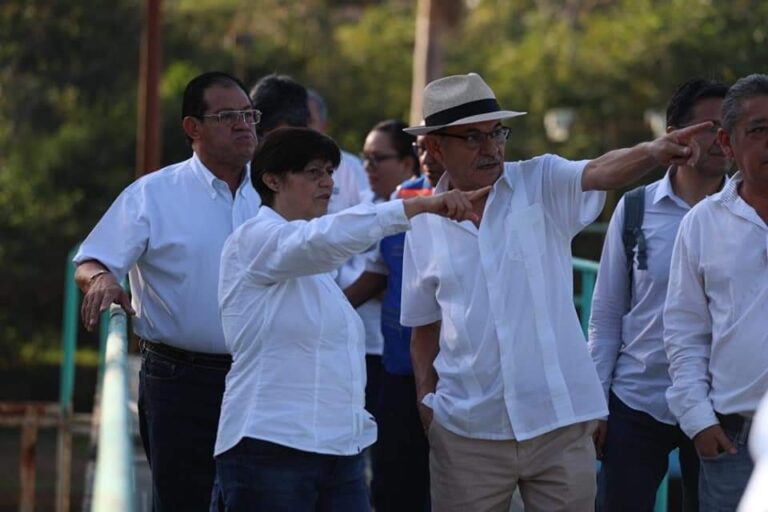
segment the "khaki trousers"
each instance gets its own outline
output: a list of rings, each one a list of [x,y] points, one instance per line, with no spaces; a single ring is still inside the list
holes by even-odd
[[[518,485],[527,512],[593,512],[596,487],[595,453],[592,437],[597,421],[584,422],[557,429],[532,439],[520,442],[513,440],[504,441],[471,439],[454,434],[433,421],[429,429],[431,493],[433,512],[509,512],[514,490]]]

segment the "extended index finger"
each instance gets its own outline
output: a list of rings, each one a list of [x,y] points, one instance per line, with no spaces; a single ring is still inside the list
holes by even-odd
[[[682,128],[669,133],[674,136],[676,140],[681,140],[686,141],[693,135],[704,132],[710,130],[714,124],[711,120],[699,123]]]

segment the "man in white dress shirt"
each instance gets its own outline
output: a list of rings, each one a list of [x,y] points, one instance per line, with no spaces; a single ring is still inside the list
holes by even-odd
[[[768,75],[751,75],[737,81],[729,90],[721,106],[722,128],[717,135],[725,154],[734,160],[739,171],[726,184],[721,192],[702,201],[681,222],[672,257],[668,291],[664,313],[664,338],[673,385],[667,390],[667,400],[682,429],[693,441],[701,459],[699,499],[701,511],[735,510],[753,468],[746,444],[753,415],[763,394],[768,390]]]
[[[666,354],[664,349],[662,315],[666,294],[672,248],[680,221],[693,205],[722,188],[729,163],[715,137],[720,123],[720,107],[728,88],[722,84],[696,78],[687,81],[676,90],[667,109],[667,131],[706,121],[713,121],[712,130],[696,135],[702,150],[701,158],[692,166],[684,165],[670,167],[663,178],[644,187],[642,194],[630,193],[619,201],[607,231],[594,294],[589,329],[589,347],[609,405],[609,420],[599,422],[595,449],[603,464],[598,478],[597,511],[647,512],[653,509],[657,490],[667,470],[669,452],[679,447],[684,494],[684,510],[698,512],[698,458],[692,443],[676,425],[676,419],[668,409],[665,393],[670,384]],[[642,202],[643,217],[637,216],[640,233],[632,236],[632,252],[628,254],[623,241],[624,227],[633,217],[632,199]]]
[[[115,301],[133,315],[133,329],[141,341],[142,359],[139,388],[139,411],[141,434],[152,473],[154,511],[207,511],[214,479],[213,451],[226,375],[231,363],[224,340],[217,301],[220,254],[225,240],[238,226],[256,214],[261,203],[250,182],[248,165],[257,143],[254,127],[259,118],[242,84],[230,74],[209,71],[191,80],[185,89],[182,108],[182,126],[194,152],[191,158],[144,176],[123,191],[83,243],[75,258],[77,283],[85,294],[82,309],[83,321],[90,330],[96,325],[100,313]],[[119,283],[129,274],[133,305]]]
[[[511,131],[499,122],[523,113],[501,110],[493,93],[478,74],[471,74],[444,78],[430,83],[424,90],[424,124],[407,130],[424,138],[427,149],[446,168],[435,192],[451,189],[473,190],[492,184],[491,194],[474,206],[480,221],[446,224],[433,215],[416,216],[406,237],[401,324],[414,328],[411,347],[418,398],[430,443],[431,497],[435,511],[508,511],[514,490],[519,485],[527,511],[592,511],[595,494],[594,448],[591,437],[598,418],[608,415],[603,393],[572,303],[571,238],[599,215],[605,199],[601,190],[622,187],[659,165],[681,164],[699,155],[693,135],[711,127],[711,122],[692,126],[635,147],[613,151],[591,161],[572,162],[550,154],[527,161],[504,163],[504,145]]]

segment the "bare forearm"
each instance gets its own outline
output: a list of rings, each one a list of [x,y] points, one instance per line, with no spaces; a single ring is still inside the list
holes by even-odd
[[[612,190],[624,187],[638,180],[646,174],[660,165],[650,149],[650,143],[642,143],[632,147],[611,151],[589,162],[582,174],[582,190]]]
[[[712,129],[712,122],[708,121],[672,131],[652,141],[641,143],[633,147],[611,151],[592,161],[587,165],[582,174],[582,190],[612,190],[626,186],[639,179],[657,166],[682,165],[694,165],[701,153],[701,148],[695,138],[696,134]]]
[[[355,309],[356,308],[383,291],[386,287],[386,276],[372,272],[366,271],[353,283],[344,289],[344,294]]]
[[[439,343],[440,321],[424,326],[414,328],[412,332],[411,347],[411,356],[414,372],[417,396],[419,400],[425,395],[435,391],[438,377],[434,369],[434,361],[439,351]]]

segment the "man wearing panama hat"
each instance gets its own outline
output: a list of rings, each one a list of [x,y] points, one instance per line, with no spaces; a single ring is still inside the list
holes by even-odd
[[[504,162],[504,145],[511,131],[500,122],[525,113],[501,109],[491,88],[476,73],[441,78],[427,85],[424,92],[424,123],[405,130],[423,138],[429,152],[446,170],[435,190],[475,190],[492,184],[490,195],[473,205],[480,222],[450,223],[430,214],[414,217],[405,245],[401,324],[414,328],[411,349],[421,415],[430,443],[431,494],[435,511],[508,511],[514,489],[519,485],[527,511],[592,511],[595,493],[594,448],[591,437],[598,419],[608,415],[605,399],[572,303],[571,239],[598,216],[604,204],[604,190],[623,187],[658,166],[695,161],[700,151],[691,135],[710,128],[710,122],[691,126],[630,148],[612,151],[594,160],[570,161],[551,154],[519,162]]]

